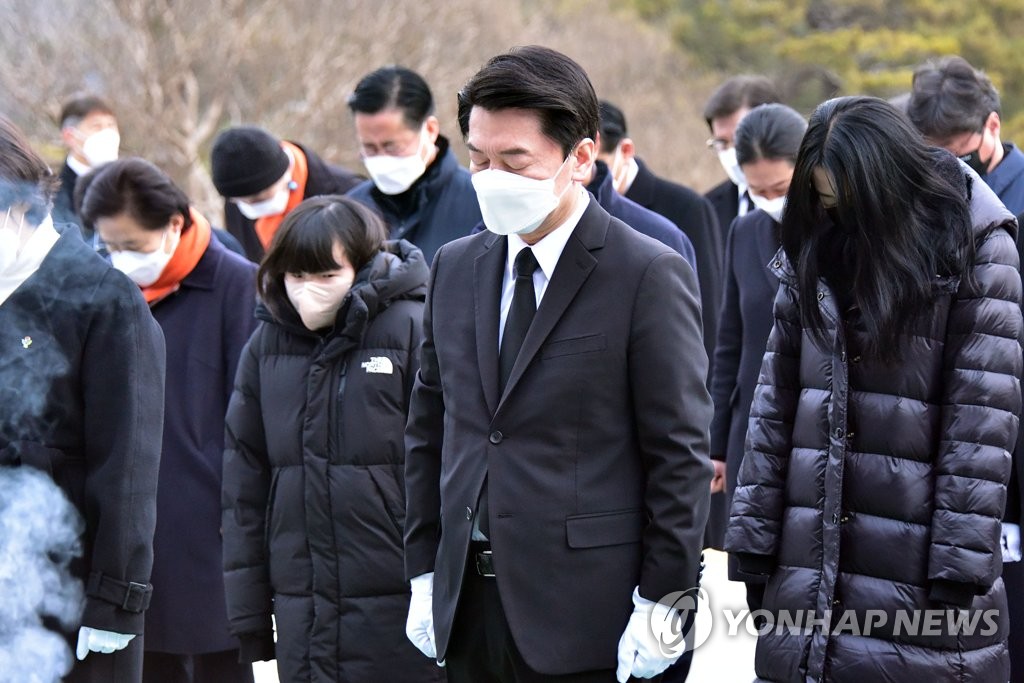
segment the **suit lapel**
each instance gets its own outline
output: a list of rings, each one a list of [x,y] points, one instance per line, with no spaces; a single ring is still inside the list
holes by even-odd
[[[512,369],[501,399],[503,402],[517,384],[523,373],[596,265],[597,260],[590,250],[603,245],[609,219],[608,214],[600,207],[595,199],[591,198],[590,203],[564,248]]]
[[[502,284],[507,252],[507,241],[493,234],[485,243],[485,251],[477,257],[474,264],[476,342],[477,358],[485,399],[492,416],[498,406],[498,336],[500,313],[499,309]]]
[[[629,199],[644,207],[649,209],[654,200],[654,176],[640,159],[636,159],[638,166],[638,172],[627,192],[625,196]]]
[[[758,270],[765,278],[767,286],[773,294],[778,290],[779,279],[772,271],[773,264],[780,245],[776,235],[777,230],[774,222],[770,217],[764,216],[767,220],[758,223],[755,236],[757,246]]]

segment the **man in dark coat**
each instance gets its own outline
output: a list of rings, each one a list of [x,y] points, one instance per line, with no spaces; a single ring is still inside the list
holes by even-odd
[[[99,165],[118,158],[120,138],[117,120],[111,107],[102,99],[93,95],[83,95],[72,98],[64,104],[60,116],[61,139],[69,152],[60,173],[60,188],[54,199],[52,214],[56,224],[72,223],[80,226],[83,239],[92,245],[94,236],[92,229],[82,225],[73,199],[78,179]]]
[[[781,101],[774,85],[767,77],[742,75],[728,79],[713,93],[705,106],[704,117],[712,135],[707,144],[717,155],[728,179],[708,191],[705,195],[714,208],[723,242],[732,220],[747,213],[754,208],[749,198],[745,180],[736,160],[734,141],[735,129],[744,115],[751,109],[759,105]]]
[[[526,47],[492,58],[459,93],[459,120],[469,148],[474,184],[488,231],[444,245],[435,256],[424,318],[424,341],[406,435],[406,572],[414,587],[407,632],[424,654],[446,662],[450,683],[489,680],[605,681],[657,676],[682,654],[682,647],[668,651],[653,643],[650,622],[671,616],[675,597],[697,586],[710,480],[706,432],[711,413],[695,274],[679,254],[609,216],[583,188],[597,154],[598,102],[588,77],[574,61],[548,48]]]
[[[713,207],[709,201],[689,188],[658,177],[635,155],[635,143],[629,138],[625,116],[619,108],[606,101],[601,101],[601,159],[610,167],[617,191],[633,202],[668,219],[691,240],[696,254],[695,268],[700,284],[704,345],[709,357],[713,362],[722,287],[723,234],[728,227],[719,228]],[[704,546],[721,550],[727,518],[727,506],[723,493],[712,494]]]
[[[0,425],[0,466],[30,465],[50,474],[84,518],[81,557],[71,563],[72,572],[84,583],[85,600],[80,629],[68,636],[80,659],[65,680],[78,682],[141,681],[144,617],[153,590],[150,580],[164,397],[165,357],[164,338],[136,286],[84,244],[75,226],[55,227],[48,213],[57,184],[48,167],[8,122],[0,118],[0,234]]]
[[[211,151],[211,170],[213,183],[224,200],[225,229],[241,243],[247,257],[252,261],[259,263],[285,215],[306,198],[320,195],[343,194],[360,182],[361,178],[346,169],[327,163],[305,146],[295,142],[279,140],[266,131],[257,127],[240,126],[223,131],[216,139]]]
[[[1001,143],[1001,107],[999,93],[986,74],[958,56],[950,56],[925,63],[916,68],[907,115],[929,141],[950,151],[972,168],[1014,215],[1024,212],[1024,153],[1013,143]],[[1011,680],[1015,683],[1024,683],[1024,564],[1007,556],[1003,576],[1010,608]],[[1021,502],[1024,498],[1020,489],[1024,476],[1024,430],[1021,431],[1014,454],[1014,474],[1010,484],[1005,522],[1015,528],[1003,530],[1017,539],[1019,557],[1019,531],[1022,520]],[[1017,241],[1018,253],[1024,254],[1024,245],[1019,231]]]
[[[468,235],[482,219],[468,173],[459,163],[446,137],[440,134],[440,124],[434,113],[434,100],[427,82],[416,72],[400,66],[381,67],[363,77],[348,100],[363,160],[371,179],[354,188],[348,195],[377,211],[388,225],[391,239],[405,239],[420,248],[429,265],[439,247],[454,239]]]

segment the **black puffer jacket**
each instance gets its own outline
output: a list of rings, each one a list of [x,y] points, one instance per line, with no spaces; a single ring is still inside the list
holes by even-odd
[[[361,272],[340,311],[334,330],[325,337],[305,330],[294,311],[284,323],[274,320],[264,307],[257,310],[261,323],[243,352],[227,416],[227,449],[224,462],[223,520],[225,579],[230,627],[244,642],[269,637],[273,612],[279,634],[275,652],[281,681],[356,682],[437,681],[444,671],[414,648],[403,633],[410,598],[403,571],[404,476],[404,431],[410,390],[417,370],[427,266],[419,249],[400,241]]]
[[[798,292],[793,272],[780,250],[778,274],[783,281],[775,302],[775,321],[752,406],[746,450],[733,500],[725,547],[739,556],[742,569],[770,572],[763,605],[778,618],[781,610],[794,610],[807,629],[770,628],[759,637],[755,661],[759,681],[904,682],[927,681],[1005,682],[1008,676],[1006,599],[1001,579],[1000,526],[1021,406],[1021,281],[1016,269],[1015,222],[987,187],[976,182],[971,203],[977,250],[973,271],[979,288],[972,293],[953,278],[936,282],[934,313],[915,327],[897,369],[861,356],[864,340],[838,319],[834,295],[822,282],[817,292]],[[832,349],[823,352],[800,324],[799,296],[815,296],[819,300]],[[948,618],[975,619],[975,628],[950,629]]]

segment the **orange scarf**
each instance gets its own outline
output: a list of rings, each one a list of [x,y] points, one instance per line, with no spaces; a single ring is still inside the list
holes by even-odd
[[[306,156],[298,146],[283,140],[281,146],[290,152],[294,161],[291,171],[291,180],[295,187],[290,190],[289,198],[283,213],[259,218],[255,222],[255,231],[264,249],[268,249],[271,242],[285,216],[303,201],[308,177],[308,169]]]
[[[190,208],[191,228],[181,234],[180,241],[167,265],[153,284],[141,289],[145,299],[151,306],[179,289],[182,280],[192,272],[210,244],[212,232],[209,222],[194,208]]]

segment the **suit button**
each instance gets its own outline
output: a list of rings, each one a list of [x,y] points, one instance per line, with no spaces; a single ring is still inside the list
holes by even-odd
[[[473,512],[471,507],[466,507],[466,518],[467,520],[471,520],[473,515]]]
[[[844,434],[844,432],[841,428],[837,427],[834,431],[834,434],[836,438],[843,438]]]
[[[818,291],[817,294],[817,299],[818,301],[822,301],[824,299],[825,295],[823,291]]]
[[[496,445],[501,443],[504,437],[501,431],[494,431],[489,435],[489,439],[490,443]]]

